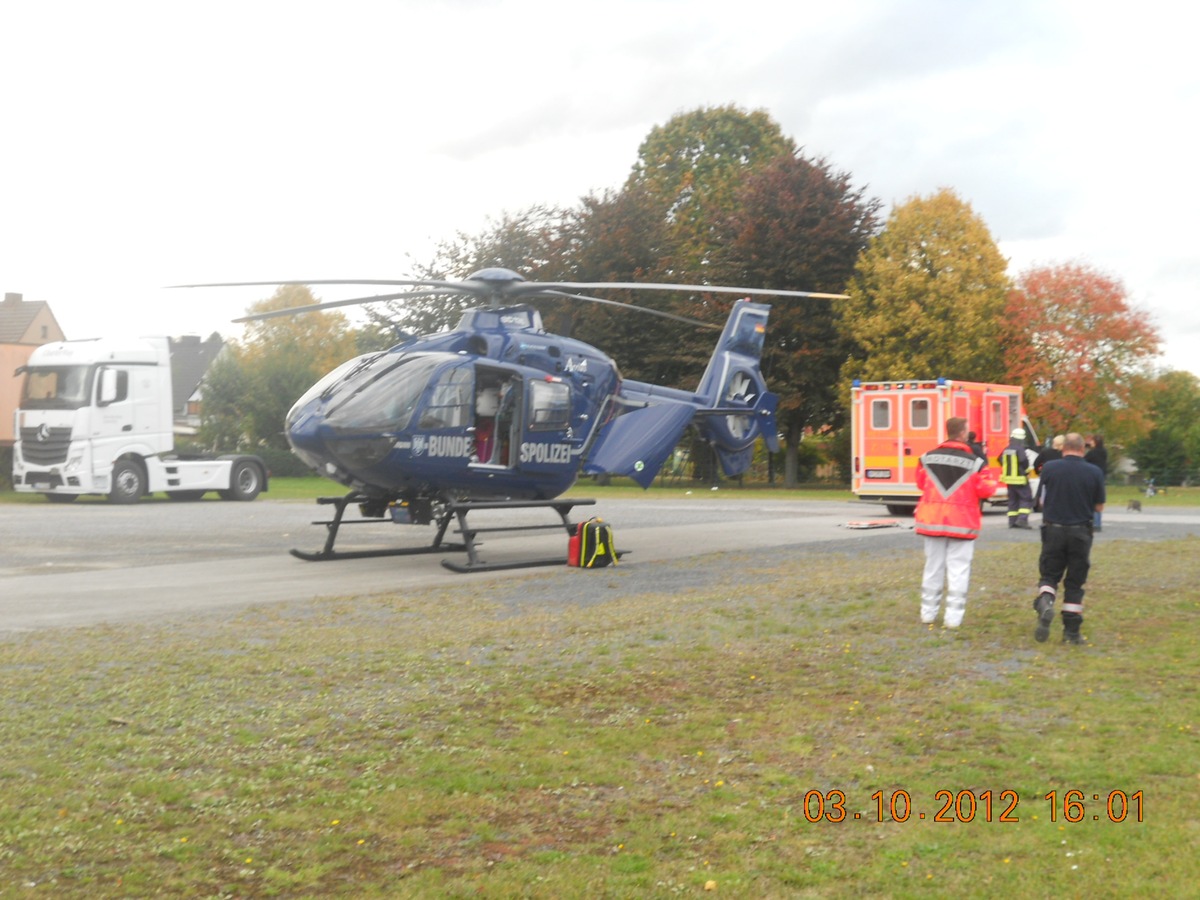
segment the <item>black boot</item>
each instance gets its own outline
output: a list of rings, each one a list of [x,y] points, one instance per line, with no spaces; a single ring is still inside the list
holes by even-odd
[[[1048,639],[1050,628],[1054,615],[1054,594],[1044,590],[1035,600],[1035,609],[1038,615],[1038,619],[1034,637],[1037,642],[1044,642]]]
[[[1062,617],[1063,623],[1063,643],[1075,645],[1083,644],[1086,642],[1081,633],[1082,620],[1082,615],[1076,612],[1064,612]]]

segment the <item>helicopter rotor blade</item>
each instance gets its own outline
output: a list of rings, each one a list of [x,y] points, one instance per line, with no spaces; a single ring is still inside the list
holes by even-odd
[[[452,294],[467,295],[486,300],[495,308],[503,302],[518,302],[524,299],[562,297],[626,308],[689,324],[717,328],[711,324],[661,311],[577,293],[581,290],[643,290],[729,294],[812,299],[847,299],[846,295],[840,294],[765,288],[640,282],[530,282],[514,271],[502,268],[485,268],[460,281],[437,279],[322,279],[215,283],[174,285],[173,288],[254,287],[293,285],[354,285],[409,286],[423,289],[328,302],[255,314],[232,320],[239,323],[374,302],[434,297]]]
[[[642,313],[653,315],[691,325],[714,330],[721,330],[722,326],[662,311],[621,302],[555,290],[544,290],[531,297],[552,297],[574,299],[625,308]]]
[[[285,280],[242,282],[208,283],[169,285],[167,289],[226,287],[276,286],[287,285],[365,285],[398,286],[402,285],[436,287],[453,290],[470,292],[470,285],[460,281],[452,281],[437,279],[322,279],[311,280],[294,279]]]
[[[446,288],[422,291],[410,291],[341,300],[275,310],[239,317],[231,321],[240,323],[327,310],[347,306],[401,299],[421,299],[444,295],[448,293],[460,293],[460,291],[448,291]],[[280,284],[278,281],[269,284]]]
[[[573,283],[568,282],[550,283],[527,282],[513,285],[509,291],[514,295],[534,294],[544,290],[585,290],[608,289],[676,291],[687,291],[793,297],[815,299],[847,299],[847,295],[843,294],[798,291],[778,289],[737,287],[732,286],[626,282]]]

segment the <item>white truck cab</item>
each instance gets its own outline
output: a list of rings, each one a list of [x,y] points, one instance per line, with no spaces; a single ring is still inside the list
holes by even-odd
[[[267,489],[268,475],[264,461],[251,455],[229,455],[212,458],[181,457],[174,453],[174,413],[172,397],[170,342],[165,336],[119,340],[104,339],[56,342],[38,347],[19,371],[25,378],[20,403],[15,415],[13,485],[18,492],[39,492],[52,501],[69,501],[82,494],[103,494],[115,503],[133,503],[148,493],[165,492],[174,499],[195,499],[213,489],[227,499],[249,501]]]

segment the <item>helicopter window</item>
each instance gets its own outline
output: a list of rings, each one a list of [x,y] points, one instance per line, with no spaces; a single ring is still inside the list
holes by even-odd
[[[327,424],[336,428],[398,431],[407,427],[415,406],[437,367],[444,364],[446,357],[438,355],[405,356],[393,357],[392,364],[372,372],[372,376],[360,385],[354,386],[353,393],[343,402],[331,407],[326,416]]]
[[[381,353],[374,353],[357,357],[343,363],[323,377],[305,392],[295,405],[297,407],[303,406],[319,396],[327,396],[333,392],[334,386],[354,381],[376,360],[385,354]]]
[[[469,421],[473,392],[473,373],[471,367],[457,367],[445,373],[433,388],[429,402],[421,417],[419,427],[424,428],[436,428],[465,427]]]
[[[535,381],[530,383],[530,430],[539,430],[563,429],[568,426],[570,411],[570,396],[567,384],[560,382]]]

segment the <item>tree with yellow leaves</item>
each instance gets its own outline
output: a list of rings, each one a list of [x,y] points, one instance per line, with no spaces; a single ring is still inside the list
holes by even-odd
[[[312,312],[259,320],[248,324],[245,341],[230,343],[205,377],[201,437],[205,442],[229,447],[286,449],[285,416],[292,405],[317,379],[356,354],[355,335],[344,314]],[[253,314],[305,306],[319,302],[305,285],[282,285],[271,298],[253,303],[247,312]]]
[[[916,197],[895,208],[881,231],[860,256],[840,312],[843,331],[857,347],[842,368],[843,381],[944,377],[958,380],[999,381],[1005,372],[1000,330],[1009,286],[1005,262],[983,220],[950,189],[943,189],[928,197]]]

